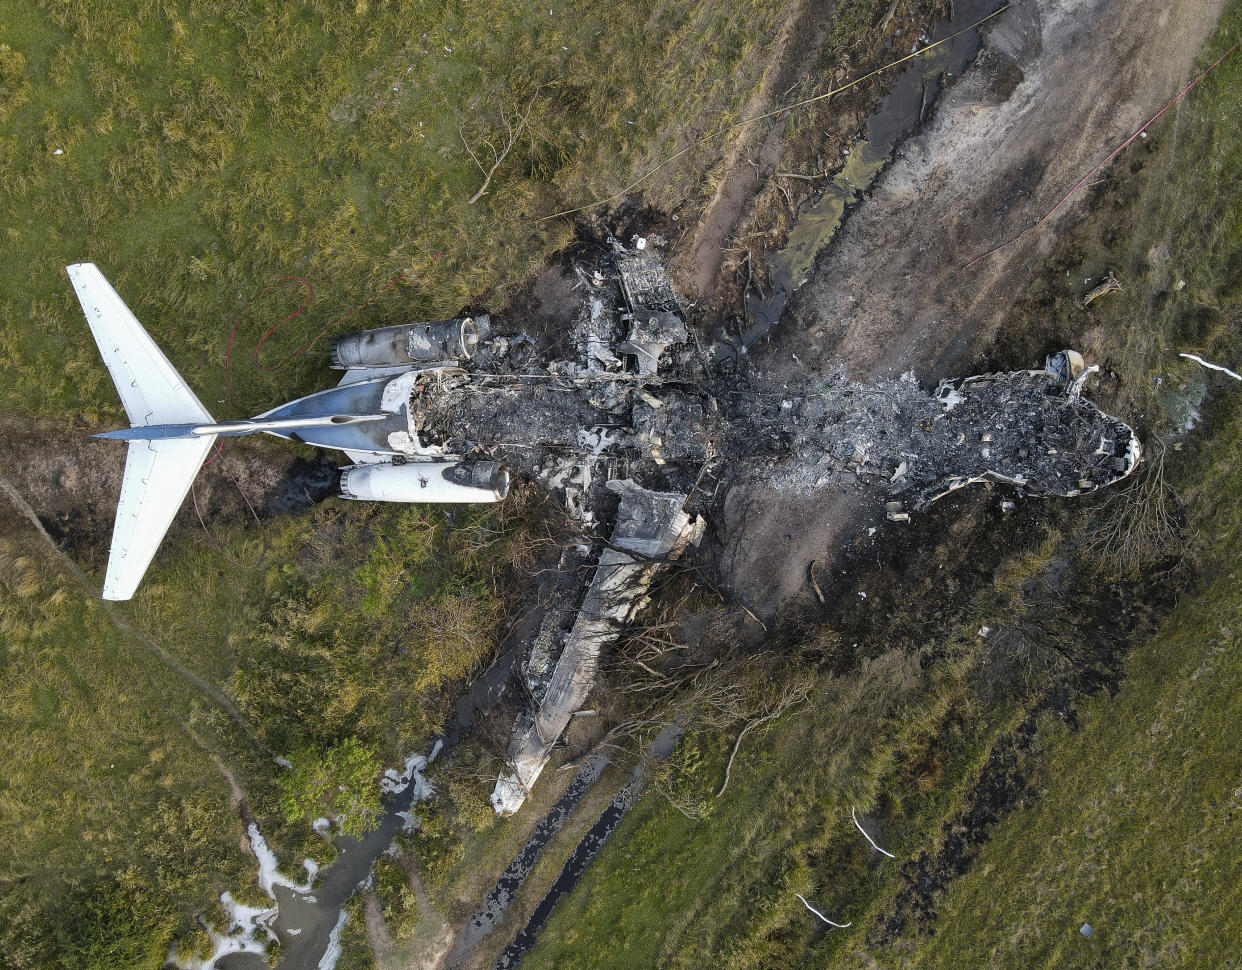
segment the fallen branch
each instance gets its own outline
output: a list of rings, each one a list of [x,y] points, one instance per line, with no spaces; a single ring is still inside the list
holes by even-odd
[[[815,563],[813,560],[808,569],[810,582],[820,604],[825,605],[826,601],[823,593],[816,579],[815,572]]]
[[[1109,272],[1107,278],[1100,284],[1087,293],[1083,300],[1082,305],[1084,308],[1100,297],[1108,293],[1120,290],[1122,288],[1119,280],[1115,277],[1113,273]]]
[[[774,712],[749,723],[739,732],[727,764],[724,780],[721,787],[714,797],[719,798],[724,794],[730,779],[731,768],[740,747],[741,741],[750,730],[774,718],[779,712]]]
[[[1192,360],[1198,363],[1203,367],[1221,372],[1236,380],[1242,381],[1242,376],[1235,372],[1225,367],[1211,363],[1194,354],[1180,353],[1178,356]]]
[[[724,793],[728,785],[732,766],[743,738],[752,729],[783,715],[792,708],[806,700],[810,689],[805,684],[794,688],[791,692],[781,698],[769,713],[750,722],[739,732],[726,766],[725,776],[721,787],[715,797],[720,798]]]
[[[520,139],[527,126],[536,98],[532,95],[524,113],[516,121],[508,115],[505,105],[501,104],[501,121],[505,128],[506,138],[503,147],[498,150],[487,142],[492,149],[493,161],[490,168],[484,169],[483,165],[471,147],[463,130],[459,125],[459,133],[469,155],[484,175],[483,183],[475,194],[469,199],[467,204],[474,204],[486,193],[494,174]]]
[[[856,811],[853,806],[851,809],[851,817],[856,827],[873,848],[890,858],[897,858],[891,853],[879,846],[863,828],[856,817]]]
[[[802,902],[806,909],[822,920],[822,921],[835,928],[847,928],[852,926],[852,922],[844,924],[839,924],[828,918],[818,910],[811,905],[801,893],[794,893]]]

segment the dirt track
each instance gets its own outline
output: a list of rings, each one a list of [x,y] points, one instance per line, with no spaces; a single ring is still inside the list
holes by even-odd
[[[912,368],[924,385],[952,372],[969,372],[988,336],[1001,327],[1017,300],[1041,273],[1055,236],[1083,216],[1082,198],[1075,199],[1039,231],[973,269],[963,269],[970,260],[1019,232],[1055,203],[1074,182],[1164,104],[1192,76],[1194,59],[1221,15],[1224,0],[1171,0],[1158,6],[1138,0],[1019,0],[987,28],[976,64],[943,94],[936,113],[921,133],[905,142],[867,200],[856,208],[792,301],[770,343],[751,358],[765,378],[774,382],[816,374],[842,360],[852,376],[895,375]],[[748,605],[765,615],[806,590],[808,568],[882,519],[879,509],[862,507],[853,496],[826,503],[758,489],[737,490],[717,531],[724,541],[721,572]]]

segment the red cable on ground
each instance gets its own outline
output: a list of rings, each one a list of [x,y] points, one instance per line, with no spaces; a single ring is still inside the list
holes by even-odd
[[[1165,113],[1214,70],[1242,44],[1241,38],[1188,85],[1184,88],[1136,131],[1074,184],[1072,188],[1050,209],[1036,222],[999,246],[974,258],[963,268],[969,268],[1007,248],[1038,228],[1058,211],[1061,206],[1098,171],[1110,162],[1142,134]]]

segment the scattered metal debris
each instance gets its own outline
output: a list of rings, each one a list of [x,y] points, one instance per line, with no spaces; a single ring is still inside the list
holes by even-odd
[[[685,494],[652,492],[629,481],[611,480],[607,487],[620,497],[612,539],[599,553],[594,577],[578,610],[550,610],[544,619],[528,669],[529,684],[538,702],[537,709],[517,722],[507,753],[511,771],[500,776],[490,801],[498,813],[509,814],[517,810],[548,761],[553,747],[576,711],[582,707],[592,687],[601,650],[618,636],[622,627],[646,604],[645,594],[659,564],[676,557],[702,535],[703,520],[693,520],[684,510]],[[572,612],[572,625],[566,630],[561,627]]]
[[[979,481],[1006,485],[1018,493],[1075,496],[1130,475],[1141,454],[1130,426],[1100,412],[1081,392],[1093,369],[1073,350],[1055,355],[1042,369],[947,380],[927,394],[913,375],[862,384],[837,371],[820,380],[779,387],[716,362],[693,345],[655,238],[632,250],[613,240],[593,264],[576,266],[585,297],[558,353],[535,354],[529,336],[506,332],[485,316],[413,325],[341,337],[333,349],[338,367],[404,368],[383,387],[384,410],[407,429],[376,428],[413,463],[388,465],[393,482],[371,481],[364,466],[345,473],[343,492],[416,495],[420,489],[502,498],[511,473],[558,492],[582,528],[582,542],[563,553],[561,567],[567,577],[593,567],[595,579],[584,592],[576,581],[559,591],[532,646],[525,676],[535,707],[516,724],[509,750],[511,769],[499,778],[491,803],[502,813],[517,810],[574,712],[586,701],[601,650],[639,609],[657,564],[694,541],[724,486],[747,479],[798,493],[851,490],[874,494],[890,521],[904,522],[950,492]],[[610,542],[602,541],[600,525],[614,521]]]
[[[858,830],[872,847],[890,859],[897,858],[894,854],[884,849],[878,845],[872,837],[868,834],[859,821],[856,814],[856,810],[853,806],[851,809],[851,817],[855,826]]]
[[[1220,365],[1209,362],[1197,355],[1186,353],[1180,353],[1179,356],[1194,361],[1204,367],[1213,370],[1221,372],[1236,380],[1242,381],[1242,376],[1230,369]]]

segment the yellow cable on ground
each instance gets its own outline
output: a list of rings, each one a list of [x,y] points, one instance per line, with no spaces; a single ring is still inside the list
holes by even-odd
[[[537,223],[581,212],[613,201],[626,195],[659,171],[706,141],[724,134],[836,95],[861,84],[875,76],[922,55],[980,26],[987,21],[999,15],[1012,5],[1012,0],[973,24],[900,58],[885,64],[832,90],[775,109],[752,118],[725,126],[701,136],[682,149],[664,159],[629,185],[611,195],[577,207],[568,209],[537,219]]]

